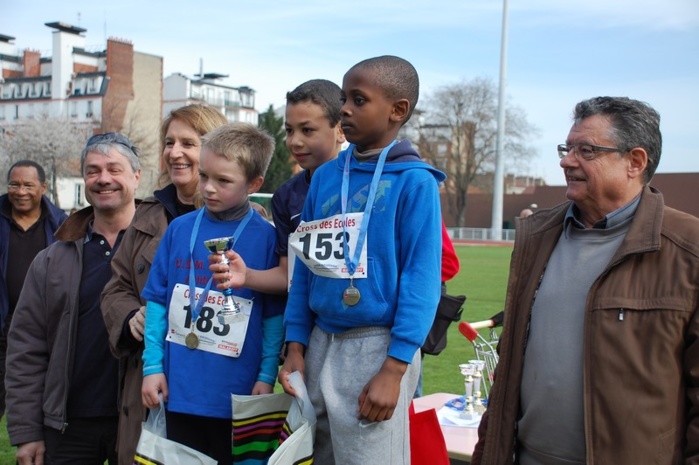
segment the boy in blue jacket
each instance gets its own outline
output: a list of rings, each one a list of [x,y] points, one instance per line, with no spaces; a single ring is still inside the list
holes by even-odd
[[[302,221],[290,241],[298,257],[284,317],[288,355],[278,377],[286,392],[294,395],[287,376],[297,370],[303,373],[318,418],[314,456],[317,464],[410,463],[408,409],[416,385],[420,367],[420,348],[430,328],[440,296],[441,220],[438,185],[446,176],[421,160],[408,141],[396,142],[399,129],[409,119],[417,102],[420,87],[417,72],[408,61],[394,56],[383,56],[360,61],[345,74],[342,87],[342,129],[350,145],[338,158],[319,167],[314,174],[302,214]]]
[[[271,394],[277,374],[278,357],[283,339],[282,315],[284,302],[280,297],[267,295],[247,289],[234,290],[233,304],[238,312],[232,319],[218,318],[223,309],[223,293],[216,291],[206,265],[209,252],[204,241],[233,236],[233,248],[256,269],[268,269],[278,266],[278,257],[275,253],[276,239],[274,228],[251,208],[248,196],[260,189],[274,149],[274,140],[265,132],[250,124],[235,123],[222,126],[204,136],[199,167],[200,191],[206,207],[172,220],[159,246],[142,296],[147,300],[142,397],[147,408],[157,407],[159,392],[166,402],[168,438],[198,450],[216,459],[220,465],[232,464],[231,441],[231,394]]]

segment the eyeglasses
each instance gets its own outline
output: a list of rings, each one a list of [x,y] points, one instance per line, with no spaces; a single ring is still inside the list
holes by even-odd
[[[11,183],[9,184],[8,185],[8,191],[18,191],[24,188],[26,192],[31,193],[32,193],[38,189],[40,187],[32,184],[23,184]]]
[[[86,143],[86,147],[92,145],[103,143],[117,143],[126,147],[138,157],[138,152],[137,148],[133,145],[127,137],[120,133],[114,132],[110,132],[108,133],[97,134],[90,137]]]
[[[557,147],[558,154],[560,159],[564,158],[573,150],[576,156],[585,160],[589,161],[595,158],[597,153],[602,153],[625,152],[622,149],[613,147],[606,147],[587,144],[559,144]]]

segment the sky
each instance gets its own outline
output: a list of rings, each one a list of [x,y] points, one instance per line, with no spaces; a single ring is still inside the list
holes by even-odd
[[[0,34],[15,37],[15,46],[50,53],[52,30],[43,24],[59,20],[84,29],[88,50],[104,49],[106,38],[115,37],[133,42],[134,50],[163,57],[164,77],[177,72],[190,76],[200,72],[228,74],[221,84],[252,87],[256,92],[256,109],[261,112],[284,105],[285,93],[308,79],[325,78],[341,85],[343,74],[358,61],[378,55],[397,55],[410,61],[419,73],[423,101],[441,87],[486,77],[499,84],[504,2],[495,0],[356,0],[340,2],[329,0],[229,0],[225,1],[99,0],[0,0]],[[624,96],[644,101],[660,112],[664,145],[658,173],[699,172],[699,0],[509,0],[505,84],[506,103],[523,109],[529,122],[539,129],[528,143],[535,151],[531,164],[518,174],[543,177],[549,185],[565,184],[555,146],[564,142],[571,125],[572,110],[577,102],[598,95]]]

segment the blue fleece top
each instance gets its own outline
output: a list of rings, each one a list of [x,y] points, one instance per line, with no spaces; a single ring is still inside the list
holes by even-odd
[[[165,373],[168,382],[169,394],[168,410],[182,413],[219,418],[230,418],[230,394],[250,394],[257,379],[274,385],[278,366],[278,357],[283,339],[281,328],[284,301],[277,296],[266,295],[246,288],[234,291],[234,295],[253,300],[253,306],[242,352],[239,358],[234,358],[199,350],[191,350],[182,345],[165,341],[168,319],[167,313],[174,287],[177,283],[189,285],[189,267],[194,265],[196,285],[203,289],[211,276],[208,267],[208,251],[204,245],[206,239],[231,236],[241,221],[222,221],[203,215],[195,243],[194,264],[190,258],[190,238],[199,210],[173,219],[160,242],[142,297],[148,301],[144,355],[144,376],[156,373]],[[236,241],[234,250],[242,256],[248,266],[262,270],[278,266],[278,258],[275,252],[276,239],[273,227],[256,212]],[[276,322],[279,330],[274,330],[272,322]],[[270,331],[278,336],[270,338]],[[212,324],[218,325],[213,317]]]
[[[10,226],[11,218],[4,215],[0,215],[0,331],[6,332],[5,323],[7,315],[9,311],[9,300],[5,284],[8,271],[7,254],[10,232]],[[46,196],[42,196],[41,201],[45,224],[46,242],[47,246],[56,241],[54,233],[65,220],[67,216],[64,211],[60,209],[50,202]],[[0,197],[0,212],[4,211],[9,205],[8,195],[5,194]]]
[[[432,324],[440,296],[441,242],[441,213],[438,185],[446,175],[421,160],[408,141],[402,141],[391,149],[380,180],[366,239],[368,275],[367,279],[355,279],[353,284],[361,292],[361,300],[351,308],[343,303],[342,295],[350,280],[318,277],[297,259],[284,318],[287,342],[298,342],[306,346],[314,324],[331,333],[340,333],[351,329],[370,326],[380,326],[391,328],[391,341],[387,355],[410,364],[416,350],[422,345]],[[340,152],[338,158],[319,167],[314,174],[302,214],[303,221],[318,220],[342,213],[340,189],[346,157],[351,155],[348,212],[363,212],[366,204],[369,187],[376,166],[376,159],[360,162],[348,150]]]

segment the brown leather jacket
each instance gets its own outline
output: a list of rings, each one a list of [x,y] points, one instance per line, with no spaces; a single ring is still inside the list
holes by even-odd
[[[136,344],[123,333],[125,321],[131,314],[146,303],[139,295],[145,286],[149,271],[160,241],[168,225],[165,206],[154,197],[149,197],[142,202],[136,211],[132,223],[124,234],[119,248],[112,261],[112,277],[103,291],[101,307],[109,337],[110,347],[114,355],[120,359],[120,412],[117,448],[120,465],[131,465],[133,460],[146,412],[141,399],[143,342]],[[159,192],[165,192],[171,189],[174,194],[174,186],[171,185]]]
[[[630,464],[699,464],[699,266],[699,219],[664,206],[662,195],[655,189],[646,186],[627,235],[606,269],[592,285],[587,299],[584,333],[584,424],[587,465]],[[505,322],[499,346],[500,359],[488,407],[479,428],[479,441],[473,454],[472,465],[499,465],[516,463],[516,426],[518,418],[521,375],[532,301],[539,279],[561,233],[568,203],[518,221],[506,299]]]

